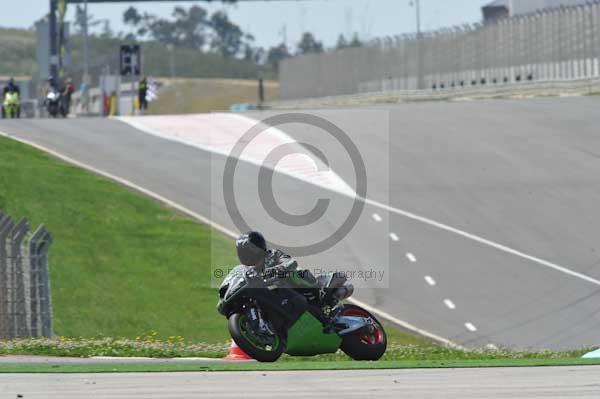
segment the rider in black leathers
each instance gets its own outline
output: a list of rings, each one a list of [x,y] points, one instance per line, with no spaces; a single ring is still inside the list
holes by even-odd
[[[320,286],[319,282],[309,270],[298,269],[298,263],[292,257],[277,249],[267,249],[266,241],[260,232],[252,231],[240,236],[236,242],[236,247],[239,259],[241,263],[247,266],[254,266],[258,272],[264,273],[266,277],[273,277],[278,276],[282,278],[286,278],[297,288],[315,289]]]

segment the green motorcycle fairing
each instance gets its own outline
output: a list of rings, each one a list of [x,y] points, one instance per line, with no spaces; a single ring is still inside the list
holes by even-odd
[[[322,323],[307,311],[288,329],[287,343],[285,353],[294,356],[311,356],[328,353],[335,353],[340,347],[342,340],[336,333],[324,333]]]

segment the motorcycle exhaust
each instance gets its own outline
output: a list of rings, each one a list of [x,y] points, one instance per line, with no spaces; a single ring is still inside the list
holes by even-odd
[[[339,301],[343,300],[351,296],[354,292],[354,288],[352,284],[347,284],[343,286],[336,289],[334,295]]]

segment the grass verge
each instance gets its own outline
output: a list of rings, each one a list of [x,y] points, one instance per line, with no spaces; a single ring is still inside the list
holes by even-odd
[[[117,356],[176,356],[172,350],[174,343],[192,346],[199,342],[194,350],[202,356],[219,357],[227,350],[225,343],[230,341],[224,318],[215,311],[217,292],[210,285],[211,263],[235,265],[236,259],[232,241],[207,227],[178,214],[155,201],[132,192],[118,184],[57,160],[42,152],[6,138],[0,138],[0,209],[16,218],[27,217],[34,226],[44,222],[55,238],[49,254],[53,304],[54,332],[57,336],[76,338],[51,341],[19,341],[0,344],[0,354],[45,354],[61,356],[89,356],[110,352]],[[388,327],[390,341],[398,344],[429,345],[428,341]],[[104,337],[120,337],[126,340],[113,339]]]
[[[132,339],[148,335],[165,340],[173,336],[182,336],[189,341],[214,343],[227,341],[226,320],[215,312],[216,290],[210,287],[211,263],[230,264],[235,262],[233,243],[219,233],[178,214],[159,203],[130,191],[115,183],[54,159],[44,153],[3,137],[0,141],[0,209],[16,218],[26,217],[35,225],[44,223],[55,238],[50,251],[50,265],[55,335],[72,337],[123,337]],[[215,254],[222,254],[221,258],[215,259]]]
[[[227,79],[165,79],[166,85],[160,90],[158,100],[151,103],[147,114],[176,114],[205,113],[228,110],[231,105],[237,103],[249,103],[256,104],[258,100],[258,84],[256,80]],[[274,81],[264,81],[265,101],[275,101],[279,96],[279,84]]]
[[[229,350],[229,343],[215,344],[198,343],[200,344],[185,343],[180,337],[173,337],[164,342],[151,335],[137,340],[113,339],[106,338],[101,340],[60,338],[54,339],[31,339],[0,342],[0,355],[26,355],[63,356],[87,358],[97,356],[170,358],[193,357],[223,358]],[[448,361],[454,364],[491,364],[510,365],[514,361],[529,365],[536,362],[543,364],[554,361],[565,362],[574,362],[590,349],[558,352],[548,351],[467,350],[461,350],[429,344],[423,345],[390,343],[387,351],[382,360],[386,362],[399,362],[403,364],[433,364],[438,365]],[[337,353],[310,357],[294,357],[283,355],[279,363],[329,363],[334,364],[351,360],[339,350]]]
[[[45,223],[55,238],[50,257],[55,332],[60,338],[49,340],[19,340],[0,342],[0,355],[35,355],[80,357],[101,356],[188,357],[223,357],[227,352],[229,339],[225,320],[215,310],[216,290],[210,287],[210,263],[233,264],[235,259],[232,243],[226,237],[214,235],[208,228],[178,214],[156,202],[132,192],[115,183],[54,159],[44,153],[8,139],[0,138],[0,208],[15,217],[27,216],[33,224]],[[381,363],[350,362],[342,353],[300,359],[284,356],[277,365],[210,365],[209,370],[380,368],[423,367],[469,367],[535,365],[597,364],[597,361],[578,359],[586,351],[558,352],[463,351],[437,346],[428,341],[397,330],[388,325],[390,347]],[[197,365],[94,365],[84,369],[75,365],[8,365],[0,363],[0,371],[166,371],[207,369]]]

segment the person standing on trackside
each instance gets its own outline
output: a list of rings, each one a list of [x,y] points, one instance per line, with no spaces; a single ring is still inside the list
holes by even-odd
[[[65,113],[67,116],[70,112],[71,98],[74,91],[74,86],[71,78],[68,78],[63,92],[64,100]]]
[[[144,77],[139,81],[138,96],[138,102],[139,106],[140,114],[143,114],[145,110],[146,110],[148,106],[147,97],[148,86],[147,79],[148,78]]]

